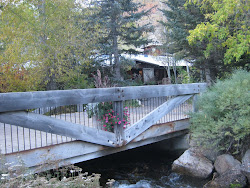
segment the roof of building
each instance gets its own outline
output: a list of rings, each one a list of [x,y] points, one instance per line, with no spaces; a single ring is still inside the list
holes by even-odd
[[[174,66],[172,65],[181,66],[191,66],[192,64],[184,60],[174,61],[176,60],[172,57],[168,56],[160,56],[142,55],[130,55],[124,54],[123,57],[137,61],[144,62],[142,63],[147,63],[159,66],[164,66],[162,67],[169,66]]]
[[[134,61],[146,63],[154,65],[163,67],[176,65],[177,66],[189,66],[193,65],[191,63],[184,60],[180,60],[176,61],[173,57],[169,56],[161,56],[143,55],[136,55],[122,54],[121,56],[127,59],[133,60]],[[107,55],[103,55],[99,57],[98,56],[98,61],[100,61],[102,66],[109,66],[110,64],[109,56]]]

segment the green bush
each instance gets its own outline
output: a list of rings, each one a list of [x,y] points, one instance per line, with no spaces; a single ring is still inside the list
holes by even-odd
[[[198,112],[191,114],[191,128],[192,138],[200,145],[206,148],[215,149],[219,151],[227,152],[236,155],[242,154],[249,147],[250,137],[250,73],[243,70],[238,70],[228,79],[223,81],[219,81],[206,92],[199,97],[198,104]]]

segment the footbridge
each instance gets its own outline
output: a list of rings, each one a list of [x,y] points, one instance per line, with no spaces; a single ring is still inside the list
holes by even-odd
[[[6,162],[16,164],[21,160],[28,167],[35,170],[39,166],[47,161],[56,161],[57,165],[61,165],[72,164],[96,158],[122,151],[165,140],[174,137],[182,135],[187,133],[189,125],[188,114],[195,109],[195,99],[197,95],[206,89],[206,83],[195,83],[191,84],[162,85],[148,86],[122,87],[87,89],[44,91],[27,92],[5,93],[0,93],[0,151]]]

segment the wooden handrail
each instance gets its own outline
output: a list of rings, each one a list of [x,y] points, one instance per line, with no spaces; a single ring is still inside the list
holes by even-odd
[[[123,87],[103,88],[89,89],[65,90],[44,91],[26,92],[0,93],[0,112],[16,111],[20,110],[33,109],[45,107],[60,106],[69,105],[84,104],[100,102],[115,101],[121,101],[133,99],[148,98],[154,97],[173,96],[185,95],[192,94],[196,94],[204,91],[206,87],[206,83],[195,83],[191,84],[187,84],[165,85],[141,86]]]

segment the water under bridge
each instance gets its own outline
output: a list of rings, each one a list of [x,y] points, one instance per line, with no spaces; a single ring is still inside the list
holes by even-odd
[[[165,140],[174,137],[182,135],[187,133],[189,125],[188,114],[194,110],[195,97],[207,88],[205,83],[194,83],[192,84],[160,85],[152,86],[117,87],[107,88],[45,91],[5,93],[0,93],[0,151],[7,163],[17,164],[21,159],[26,166],[34,170],[46,161],[56,161],[57,165],[63,165],[72,164],[104,156],[110,154]]]

